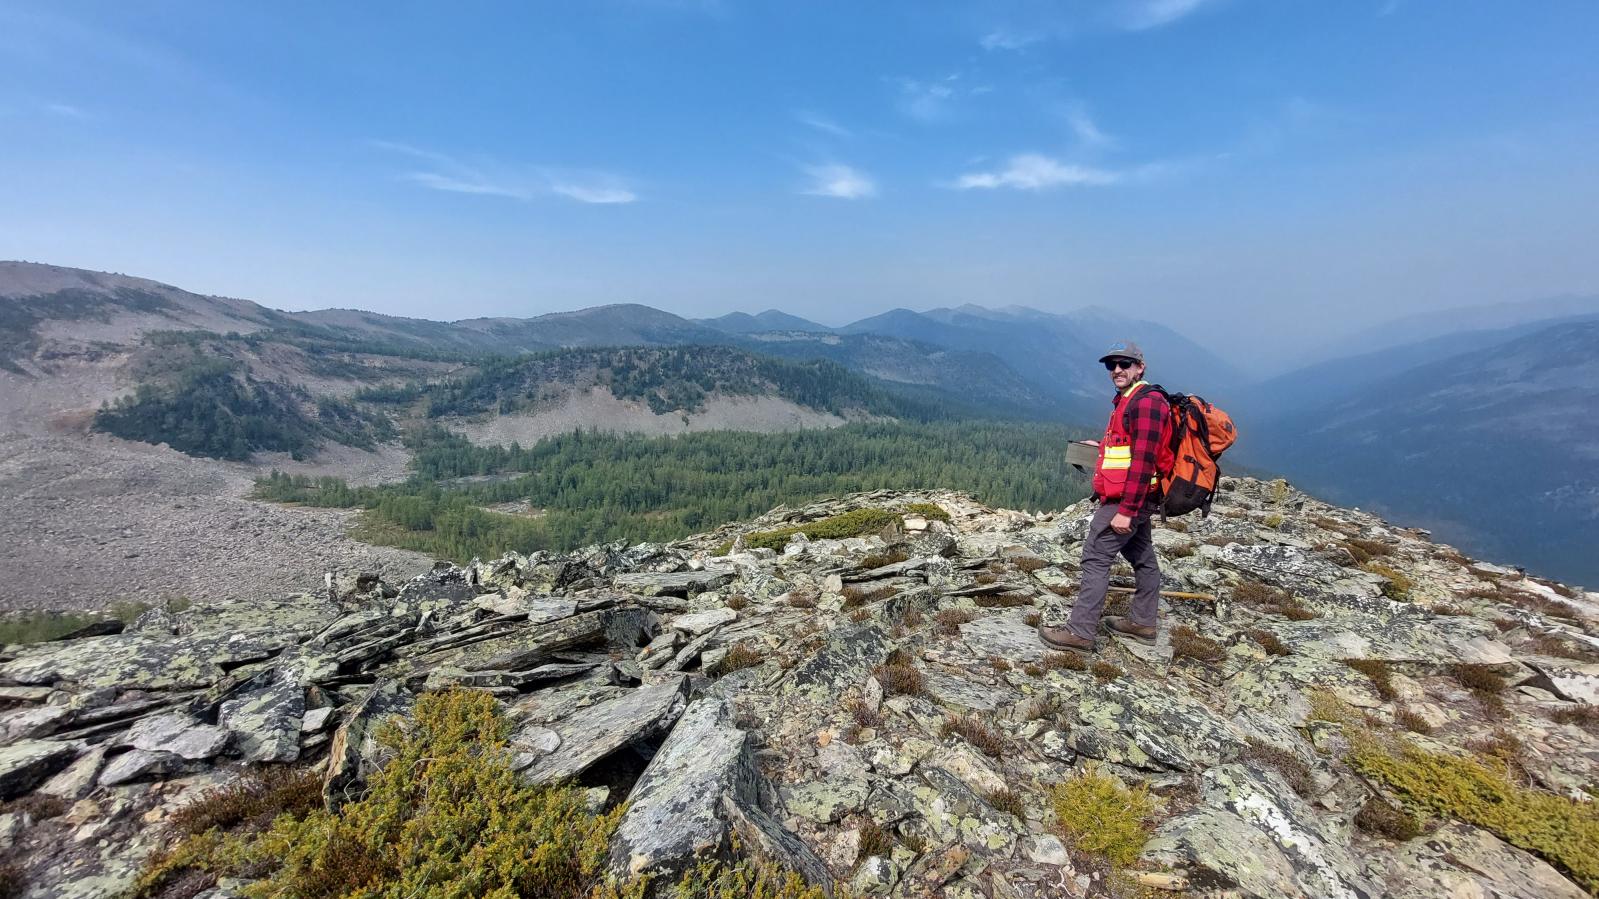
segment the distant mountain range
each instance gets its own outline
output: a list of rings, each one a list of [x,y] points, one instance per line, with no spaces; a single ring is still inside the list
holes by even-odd
[[[1236,463],[1280,473],[1342,502],[1376,506],[1395,519],[1423,524],[1476,553],[1524,560],[1555,576],[1599,581],[1599,560],[1579,548],[1599,544],[1599,480],[1591,474],[1599,448],[1599,299],[1576,298],[1538,305],[1516,304],[1401,320],[1369,334],[1350,352],[1265,381],[1251,381],[1235,366],[1172,328],[1096,307],[1058,315],[1024,307],[895,309],[835,329],[777,309],[694,320],[643,305],[619,304],[525,318],[487,318],[442,322],[339,309],[287,314],[243,300],[200,296],[144,279],[36,264],[0,262],[0,367],[28,377],[48,377],[54,362],[77,353],[133,352],[160,331],[198,331],[244,341],[221,347],[242,378],[290,377],[346,397],[376,385],[424,387],[444,379],[474,378],[491,358],[613,347],[704,347],[702,365],[677,366],[653,382],[651,408],[728,388],[727,367],[758,364],[728,351],[805,363],[822,360],[852,374],[855,381],[816,370],[803,376],[824,392],[785,390],[830,417],[882,416],[888,409],[941,410],[949,416],[1067,421],[1096,427],[1110,397],[1097,358],[1109,341],[1131,337],[1143,345],[1151,361],[1150,378],[1178,391],[1202,394],[1232,411],[1244,437],[1232,456]],[[368,433],[344,412],[339,422],[307,422],[307,433]],[[737,388],[745,394],[788,383],[797,375],[775,369]],[[548,377],[517,389],[548,402],[562,386]],[[608,384],[614,370],[589,362],[583,384]],[[498,407],[521,409],[529,403],[501,391]]]

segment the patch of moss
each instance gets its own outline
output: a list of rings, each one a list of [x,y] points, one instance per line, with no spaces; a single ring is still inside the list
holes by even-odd
[[[1276,513],[1270,513],[1264,519],[1264,525],[1268,528],[1275,529],[1280,528],[1284,521],[1284,517],[1280,514]]]
[[[1510,782],[1502,765],[1424,750],[1407,742],[1394,747],[1368,738],[1353,741],[1349,761],[1360,772],[1383,782],[1407,804],[1489,830],[1503,840],[1546,859],[1590,892],[1599,892],[1599,809],[1539,790],[1520,787]]]
[[[1385,581],[1381,588],[1383,595],[1395,601],[1409,601],[1411,591],[1414,586],[1413,582],[1407,577],[1393,568],[1375,563],[1369,562],[1362,566],[1365,571],[1381,576]]]
[[[810,539],[841,539],[859,536],[878,531],[891,523],[900,520],[897,513],[875,508],[863,508],[854,510],[812,522],[763,532],[754,532],[744,535],[745,547],[781,550],[796,533],[801,533]],[[716,553],[721,556],[731,549],[731,541]]]
[[[941,507],[933,503],[910,503],[905,508],[905,514],[916,515],[932,520],[937,520],[947,522],[951,520],[950,514]]]
[[[1136,860],[1149,836],[1149,822],[1155,809],[1143,783],[1129,789],[1117,778],[1092,766],[1052,788],[1050,798],[1064,836],[1079,850],[1104,857],[1117,867],[1124,867]]]

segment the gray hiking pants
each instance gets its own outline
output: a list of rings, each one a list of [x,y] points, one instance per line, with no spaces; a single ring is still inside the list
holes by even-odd
[[[1118,503],[1103,503],[1093,516],[1083,545],[1079,588],[1067,625],[1072,632],[1087,639],[1094,639],[1098,631],[1108,589],[1110,568],[1118,554],[1124,556],[1134,569],[1135,590],[1128,617],[1133,625],[1154,626],[1157,622],[1161,576],[1152,538],[1151,513],[1147,508],[1134,517],[1132,532],[1121,535],[1110,528],[1110,522],[1119,510]]]

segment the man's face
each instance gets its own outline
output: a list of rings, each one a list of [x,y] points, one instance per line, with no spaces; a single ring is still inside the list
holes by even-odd
[[[1109,375],[1113,383],[1120,392],[1135,383],[1142,377],[1144,370],[1144,365],[1130,359],[1117,357],[1106,360],[1105,364]]]

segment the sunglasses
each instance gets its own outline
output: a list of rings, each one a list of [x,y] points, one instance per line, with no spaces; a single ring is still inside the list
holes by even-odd
[[[1115,359],[1104,361],[1106,371],[1115,371],[1119,369],[1130,369],[1139,364],[1137,361],[1128,359]]]

